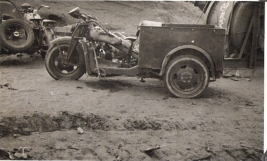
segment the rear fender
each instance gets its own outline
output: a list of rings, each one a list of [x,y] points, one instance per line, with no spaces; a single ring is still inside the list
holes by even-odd
[[[213,61],[210,55],[204,50],[203,49],[196,46],[190,45],[183,45],[185,46],[180,46],[176,48],[175,48],[168,53],[165,57],[162,63],[162,67],[160,72],[159,75],[162,76],[165,74],[166,67],[168,63],[169,62],[171,57],[175,54],[177,53],[179,54],[175,56],[178,56],[182,54],[178,52],[184,49],[191,49],[197,51],[203,55],[208,60],[210,64],[211,76],[213,79],[213,80],[217,79],[215,77],[215,66]]]

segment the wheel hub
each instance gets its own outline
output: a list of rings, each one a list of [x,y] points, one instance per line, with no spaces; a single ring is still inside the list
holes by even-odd
[[[13,32],[13,34],[15,37],[19,37],[20,35],[21,34],[17,31]]]
[[[59,58],[57,62],[57,66],[60,68],[58,69],[65,70],[69,68],[71,68],[71,66],[70,66],[65,63],[65,59],[61,57],[62,58]]]
[[[200,78],[199,77],[199,72],[194,66],[188,65],[183,65],[178,68],[178,69],[174,74],[173,76],[175,85],[176,87],[185,91],[188,91],[194,89],[199,83]]]
[[[75,67],[72,65],[68,65],[70,64],[66,63],[67,52],[63,52],[63,54],[59,55],[56,59],[54,63],[55,66],[61,71],[65,71],[69,72],[73,71]]]
[[[192,74],[189,72],[185,72],[181,74],[181,81],[184,83],[190,83],[192,80]]]

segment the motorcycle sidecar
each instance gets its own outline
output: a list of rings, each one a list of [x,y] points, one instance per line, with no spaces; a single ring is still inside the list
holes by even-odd
[[[209,82],[214,81],[222,75],[223,71],[223,58],[225,51],[225,42],[226,38],[224,29],[217,28],[213,25],[195,25],[173,24],[151,23],[141,23],[140,27],[138,65],[131,67],[118,67],[118,64],[116,63],[98,58],[96,63],[93,50],[87,49],[85,43],[82,45],[84,49],[86,70],[89,75],[97,73],[107,76],[111,75],[115,75],[138,76],[144,78],[159,78],[163,79],[168,90],[175,96],[185,98],[192,98],[200,96],[208,86]]]

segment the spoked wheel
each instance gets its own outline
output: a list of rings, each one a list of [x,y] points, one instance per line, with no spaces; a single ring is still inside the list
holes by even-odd
[[[65,44],[61,44],[57,46],[52,47],[52,49],[50,49],[46,55],[45,60],[45,62],[46,68],[48,72],[53,78],[57,80],[60,79],[69,79],[76,80],[80,78],[85,72],[85,66],[83,54],[81,47],[78,44],[74,51],[74,52],[71,57],[69,62],[68,63],[65,61],[67,57],[69,47],[69,43]]]
[[[205,63],[200,59],[194,56],[181,56],[174,58],[168,65],[166,71],[164,79],[165,84],[170,92],[176,96],[178,97],[185,98],[192,98],[200,96],[207,87],[209,82],[209,71]]]
[[[21,52],[26,50],[30,48],[32,45],[34,41],[34,35],[32,27],[27,23],[21,20],[15,19],[11,19],[3,22],[0,26],[0,31],[1,35],[0,36],[0,40],[3,45],[1,45],[12,51],[17,52]]]

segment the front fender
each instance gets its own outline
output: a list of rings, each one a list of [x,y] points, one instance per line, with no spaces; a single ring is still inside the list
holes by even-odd
[[[216,79],[215,76],[215,67],[214,62],[211,57],[206,51],[199,47],[192,45],[182,45],[184,46],[180,46],[176,48],[175,48],[168,53],[165,57],[162,63],[162,67],[160,72],[159,75],[162,76],[164,75],[166,68],[167,65],[172,55],[184,49],[192,49],[197,51],[204,55],[208,60],[210,62],[211,66],[211,75],[214,81]]]
[[[49,42],[49,48],[47,52],[50,52],[53,47],[61,43],[70,43],[71,39],[71,37],[69,36],[63,36],[65,37],[60,37],[53,40]]]
[[[71,39],[71,37],[69,36],[63,36],[65,37],[60,37],[55,39],[51,41],[50,40],[50,44],[51,46],[61,43],[70,43]]]

